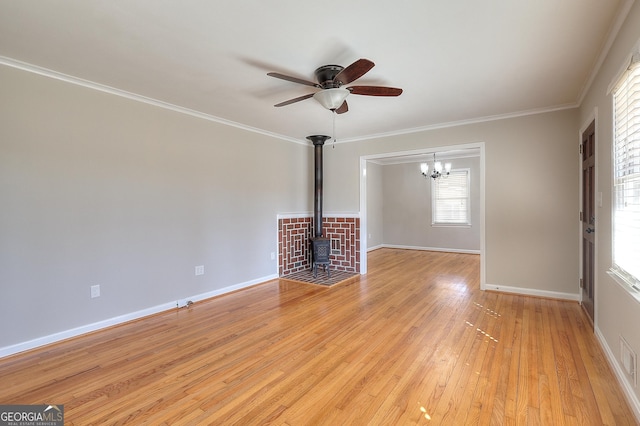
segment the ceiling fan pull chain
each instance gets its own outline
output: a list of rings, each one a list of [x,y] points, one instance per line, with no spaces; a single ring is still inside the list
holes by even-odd
[[[335,149],[336,136],[335,127],[336,111],[334,110],[332,110],[333,120],[333,142],[332,149]]]

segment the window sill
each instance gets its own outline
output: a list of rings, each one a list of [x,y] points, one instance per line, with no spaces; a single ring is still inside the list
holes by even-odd
[[[612,277],[615,282],[633,298],[640,304],[640,291],[630,281],[613,269],[607,270],[607,274]]]
[[[471,228],[472,226],[471,224],[461,223],[432,223],[431,226],[434,227],[445,227],[464,228]]]

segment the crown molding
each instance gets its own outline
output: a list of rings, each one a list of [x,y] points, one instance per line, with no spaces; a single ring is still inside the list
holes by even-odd
[[[390,132],[366,135],[360,137],[344,139],[341,141],[336,142],[336,144],[345,143],[382,138],[408,134],[418,133],[428,131],[488,122],[520,117],[547,113],[557,111],[577,108],[580,106],[576,101],[571,103],[542,108],[526,110],[510,113],[486,116],[449,122],[440,123]]]
[[[578,106],[581,106],[604,62],[615,40],[635,1],[636,0],[625,0],[620,7],[615,20],[610,28],[606,39],[600,51],[600,53],[592,69],[590,74],[583,87],[577,101]]]
[[[151,105],[198,118],[230,126],[282,140],[306,146],[313,146],[306,141],[256,128],[191,109],[102,84],[80,78],[3,56],[0,56],[0,64],[61,81]],[[520,111],[511,113],[480,117],[469,119],[435,124],[384,133],[371,134],[353,138],[348,138],[334,142],[335,144],[346,143],[410,134],[440,129],[500,120],[538,114],[579,107],[579,102],[543,108]]]
[[[61,81],[83,87],[151,105],[183,114],[205,120],[238,128],[244,130],[295,143],[304,145],[308,145],[306,141],[302,141],[282,135],[228,120],[199,111],[151,98],[102,84],[80,78],[3,56],[0,56],[0,64]]]

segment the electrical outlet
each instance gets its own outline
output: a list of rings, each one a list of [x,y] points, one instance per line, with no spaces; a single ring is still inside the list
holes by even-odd
[[[271,260],[275,260],[275,252],[271,252],[270,257],[271,255]]]
[[[195,266],[195,276],[204,275],[204,265],[198,265],[200,266]]]
[[[100,285],[94,285],[90,287],[90,292],[91,298],[96,298],[100,296]]]

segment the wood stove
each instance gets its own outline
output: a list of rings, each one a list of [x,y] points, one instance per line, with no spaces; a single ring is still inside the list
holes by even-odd
[[[315,193],[314,200],[314,236],[311,241],[312,248],[311,252],[313,257],[312,261],[314,278],[317,278],[317,269],[318,265],[323,266],[330,278],[330,260],[331,246],[329,238],[323,238],[322,219],[323,183],[323,146],[325,142],[331,136],[321,135],[313,135],[306,138],[312,142],[314,146]]]
[[[327,238],[313,238],[312,241],[313,270],[313,275],[315,279],[317,276],[317,269],[319,265],[324,267],[327,273],[327,276],[330,277],[330,251],[331,253],[330,240]]]

